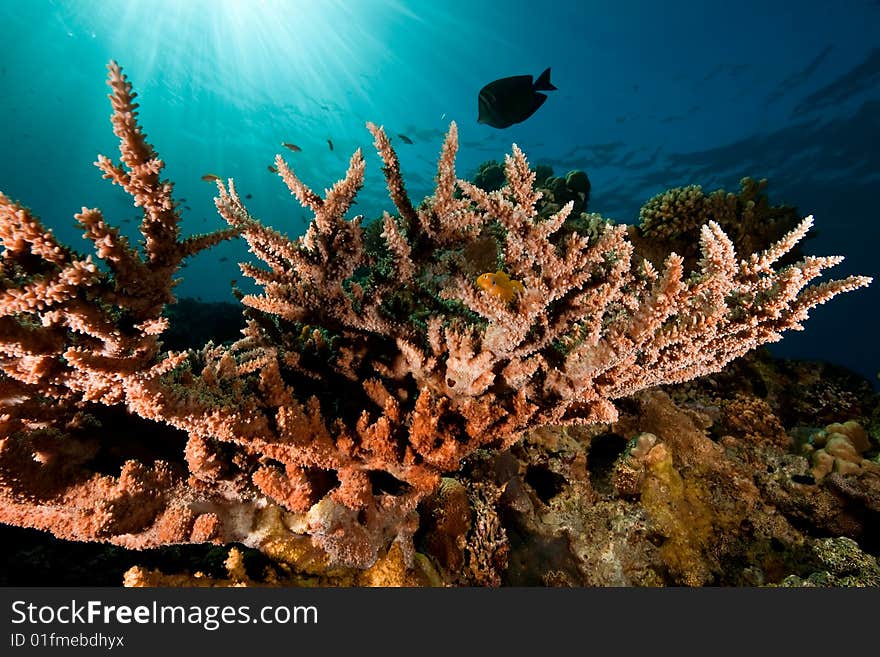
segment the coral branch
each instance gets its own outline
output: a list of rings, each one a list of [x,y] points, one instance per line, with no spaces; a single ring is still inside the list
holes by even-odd
[[[231,230],[179,240],[181,218],[171,197],[172,183],[159,179],[163,166],[138,124],[134,91],[118,65],[109,63],[113,129],[120,141],[121,165],[99,156],[97,165],[109,179],[123,187],[144,214],[139,228],[145,240],[141,253],[96,209],[83,208],[76,218],[104,266],[57,243],[53,235],[26,209],[0,193],[0,371],[0,390],[15,391],[0,402],[7,420],[0,423],[0,521],[49,530],[60,536],[82,540],[108,540],[135,547],[210,538],[206,533],[189,531],[198,518],[180,472],[159,459],[152,464],[123,459],[117,476],[94,472],[88,464],[102,452],[117,454],[127,443],[115,443],[110,430],[97,428],[106,407],[130,403],[128,388],[137,381],[154,379],[180,366],[182,355],[161,354],[160,336],[168,324],[161,311],[173,298],[174,276],[184,258],[236,234]]]

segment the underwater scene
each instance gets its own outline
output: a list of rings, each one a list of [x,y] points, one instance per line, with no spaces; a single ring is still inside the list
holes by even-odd
[[[879,586],[880,548],[880,259],[880,1],[788,2],[524,0],[0,0],[0,480],[0,586],[726,586]]]

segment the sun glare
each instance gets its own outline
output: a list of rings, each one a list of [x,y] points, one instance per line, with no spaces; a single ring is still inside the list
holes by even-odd
[[[166,83],[186,85],[192,80],[233,96],[252,98],[258,90],[285,88],[293,95],[300,89],[322,98],[344,98],[347,90],[363,88],[364,78],[394,57],[383,37],[390,21],[419,21],[405,7],[393,2],[346,2],[342,0],[263,0],[244,2],[236,0],[129,0],[125,2],[101,0],[65,4],[84,34],[105,42],[118,59],[136,61],[148,79],[162,78]]]

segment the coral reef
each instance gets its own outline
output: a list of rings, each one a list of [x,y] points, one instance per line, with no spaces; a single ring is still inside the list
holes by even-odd
[[[756,384],[731,392],[719,384],[732,370],[691,383],[640,392],[622,405],[617,423],[533,431],[507,452],[484,452],[468,459],[456,478],[462,481],[484,481],[501,491],[494,505],[500,532],[508,538],[508,566],[500,571],[499,581],[507,585],[630,586],[689,585],[795,585],[804,580],[810,585],[875,585],[877,568],[874,556],[880,549],[880,508],[876,503],[880,472],[833,474],[820,481],[811,476],[810,458],[795,439],[780,440],[779,406],[769,402],[764,386]],[[787,372],[784,363],[763,362],[759,365],[793,389],[799,380]],[[812,419],[808,413],[794,417],[781,434],[794,436]],[[442,576],[452,583],[473,583],[461,577],[461,571],[447,569],[435,558]],[[829,567],[829,551],[839,545],[838,566]],[[876,434],[865,452],[876,458],[879,450]],[[416,547],[433,556],[431,543],[422,540]],[[864,419],[842,422],[856,431]],[[747,407],[753,414],[740,422],[737,416]],[[763,358],[748,357],[745,364],[755,367]],[[869,414],[880,402],[874,393]],[[474,534],[473,528],[463,531],[465,541]],[[800,371],[822,366],[803,363]]]
[[[800,363],[798,369],[759,353],[702,380],[640,393],[622,406],[619,422],[586,427],[544,428],[529,433],[521,442],[504,451],[480,450],[465,460],[460,470],[444,478],[441,487],[420,506],[420,527],[415,536],[416,558],[406,581],[438,585],[483,585],[644,586],[683,585],[877,586],[880,510],[876,501],[880,476],[875,472],[833,474],[819,481],[812,477],[807,438],[820,430],[807,427],[812,418],[809,409],[790,414],[784,432],[790,439],[780,441],[781,407],[767,390],[777,385],[796,388],[801,378],[810,378],[825,366],[818,363]],[[335,577],[301,575],[283,581],[299,585],[356,583],[358,570]],[[880,395],[874,393],[857,419],[839,423],[857,431],[880,406]],[[287,566],[275,564],[270,575],[254,570],[251,578],[265,584],[276,582]],[[868,453],[875,461],[880,453],[880,434],[868,432]],[[720,383],[733,376],[747,382],[732,392]],[[761,371],[763,378],[743,376],[750,370]]]
[[[740,253],[752,253],[780,239],[800,223],[800,216],[794,207],[786,205],[770,205],[766,190],[768,183],[766,179],[756,180],[745,176],[740,182],[740,192],[734,193],[719,189],[707,194],[699,184],[670,189],[650,199],[640,210],[639,224],[629,227],[629,236],[638,254],[656,264],[660,263],[673,251],[684,258],[685,267],[689,269],[696,265],[700,256],[696,246],[701,227],[708,221],[714,221],[724,230]],[[781,260],[782,265],[792,263],[801,257],[800,247],[796,247]]]
[[[369,123],[397,215],[385,213],[372,236],[348,213],[363,182],[365,161],[357,150],[344,177],[320,196],[301,181],[280,155],[274,163],[292,195],[314,215],[304,236],[292,240],[249,214],[232,181],[218,181],[217,208],[230,230],[181,240],[171,184],[158,179],[163,166],[139,128],[132,88],[115,63],[110,66],[114,128],[121,142],[122,166],[101,157],[97,165],[144,209],[142,254],[92,209],[77,216],[103,267],[61,245],[25,208],[0,196],[2,267],[0,367],[0,521],[79,540],[106,541],[134,548],[189,542],[241,543],[321,578],[359,568],[358,583],[405,582],[421,558],[414,549],[419,504],[438,494],[429,537],[447,564],[464,564],[459,580],[488,585],[528,581],[536,558],[545,563],[545,584],[582,582],[585,563],[621,583],[709,583],[718,571],[715,525],[733,537],[759,499],[757,484],[706,435],[706,414],[676,407],[667,394],[644,390],[709,374],[788,330],[800,330],[811,308],[871,282],[860,276],[810,285],[840,257],[808,257],[782,268],[776,264],[810,231],[810,217],[742,261],[719,223],[711,220],[699,229],[699,257],[691,269],[673,252],[656,265],[636,257],[625,227],[593,223],[593,235],[563,229],[575,204],[571,199],[546,216],[525,155],[515,146],[503,165],[506,185],[492,193],[456,177],[457,128],[452,124],[440,153],[435,194],[416,208],[406,192],[396,155],[383,129]],[[236,343],[166,353],[159,339],[168,326],[163,315],[181,259],[232,235],[241,235],[264,267],[246,261],[240,267],[263,291],[242,297],[247,325]],[[610,528],[619,522],[663,540],[644,554],[606,529],[611,557],[597,562],[584,541],[601,513]],[[170,446],[140,445],[108,429],[107,408],[126,413],[120,423],[157,423],[180,451],[169,458]],[[520,466],[503,455],[529,434],[522,451],[543,435],[572,458]],[[629,449],[631,474],[597,476],[614,443],[648,432],[656,436]],[[616,482],[644,503],[641,523],[618,516],[616,502],[602,502]],[[473,513],[464,520],[462,491],[441,479],[464,465],[488,473],[462,484]],[[493,271],[519,283],[512,295],[495,296],[476,282]],[[555,490],[572,476],[579,478],[571,505],[543,513]],[[583,531],[575,539],[544,532],[561,520]],[[570,174],[563,185],[586,199],[590,181]],[[590,425],[610,425],[610,433],[585,450]],[[717,487],[736,508],[716,514]],[[837,486],[853,499],[868,493],[844,480]],[[423,562],[424,581],[450,581]],[[618,412],[628,404],[642,405],[635,417]],[[635,555],[645,559],[636,571],[628,564]]]

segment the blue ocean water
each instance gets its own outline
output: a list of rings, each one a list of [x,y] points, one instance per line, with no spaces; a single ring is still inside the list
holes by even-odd
[[[635,223],[642,202],[669,187],[692,184],[736,190],[741,176],[770,179],[770,202],[796,205],[804,215],[814,213],[819,236],[806,245],[810,253],[847,255],[834,274],[878,275],[880,161],[880,3],[876,0],[818,1],[758,0],[576,1],[477,0],[0,0],[0,190],[31,207],[68,245],[87,248],[71,219],[83,206],[103,208],[106,217],[135,239],[138,214],[126,195],[102,179],[92,164],[99,152],[115,158],[117,144],[110,128],[105,66],[111,58],[121,63],[140,95],[142,125],[165,162],[178,198],[185,198],[184,231],[191,233],[222,227],[213,205],[214,186],[200,179],[207,172],[235,179],[255,216],[294,236],[304,231],[306,216],[267,165],[281,151],[304,181],[320,191],[340,178],[357,146],[368,155],[367,181],[356,209],[369,218],[391,209],[365,121],[383,124],[391,135],[406,134],[414,143],[396,142],[409,193],[415,201],[432,192],[437,153],[450,121],[456,120],[460,134],[458,175],[468,178],[484,160],[501,159],[515,141],[534,164],[550,164],[558,175],[576,167],[587,171],[592,183],[591,210],[625,223]],[[790,334],[772,350],[780,356],[828,360],[875,380],[880,366],[878,336],[879,280],[871,288],[846,295],[814,311],[803,333]],[[557,91],[526,121],[501,130],[477,123],[477,93],[485,83],[503,76],[539,73],[550,66]],[[229,279],[242,279],[235,263],[248,257],[242,242],[229,242],[191,259],[176,293],[208,300],[232,300]],[[294,154],[281,147],[282,140],[296,143],[303,151]]]

